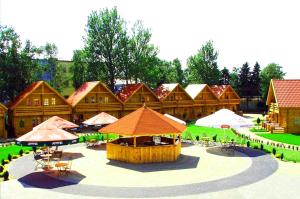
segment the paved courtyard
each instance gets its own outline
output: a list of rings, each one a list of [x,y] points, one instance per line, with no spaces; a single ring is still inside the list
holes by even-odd
[[[223,150],[219,147],[201,147],[197,145],[183,145],[182,154],[177,162],[173,163],[135,165],[106,160],[105,145],[97,148],[87,148],[82,143],[64,148],[66,158],[72,156],[73,160],[72,169],[72,174],[65,176],[58,176],[55,169],[51,171],[34,170],[35,164],[31,154],[13,161],[9,167],[12,180],[0,184],[0,193],[1,199],[12,198],[42,198],[46,197],[57,198],[92,198],[96,197],[123,198],[146,198],[156,197],[199,198],[247,198],[299,198],[300,191],[298,187],[300,183],[300,165],[298,164],[278,161],[271,156],[255,150],[244,148],[238,148],[235,152]]]

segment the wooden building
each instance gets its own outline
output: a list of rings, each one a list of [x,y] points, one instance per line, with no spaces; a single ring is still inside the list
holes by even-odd
[[[71,107],[61,95],[53,88],[47,83],[43,81],[39,81],[32,84],[19,94],[9,107],[10,116],[11,122],[15,136],[19,136],[32,130],[33,127],[46,120],[53,116],[58,116],[64,119],[70,120],[71,112]]]
[[[107,88],[105,84],[104,84],[99,81],[94,81],[90,82],[86,82],[71,95],[66,101],[72,106],[73,110],[73,121],[78,124],[102,112],[105,112],[117,118],[121,118],[122,105],[123,105],[120,99],[119,99],[113,94],[111,90]]]
[[[0,138],[7,138],[7,132],[5,127],[5,123],[7,111],[7,107],[0,103]]]
[[[194,118],[193,105],[193,100],[191,97],[180,84],[176,83],[172,83],[174,84],[163,84],[160,86],[154,91],[158,98],[160,99],[162,103],[161,108],[161,113],[166,113],[168,114],[185,120]]]
[[[190,84],[185,89],[187,93],[191,96],[194,101],[193,107],[194,111],[194,114],[195,118],[199,118],[204,117],[211,114],[218,110],[219,100],[217,96],[215,94],[207,84]]]
[[[293,133],[300,133],[300,80],[271,80],[269,88],[268,93],[266,104],[268,107],[268,119],[271,124],[270,128],[271,132],[275,132],[280,133],[284,132]]]
[[[134,111],[143,106],[143,104],[144,104],[152,109],[157,110],[159,111],[161,107],[161,102],[156,95],[152,92],[150,88],[148,88],[145,84],[141,83],[136,83],[138,84],[129,84],[121,86],[116,92],[116,96],[123,102],[123,107],[122,116],[126,115],[131,112]]]
[[[218,109],[220,109],[225,108],[233,111],[237,113],[240,102],[240,98],[239,96],[230,85],[214,85],[209,87],[211,88],[211,89],[215,94],[218,97],[219,101]]]

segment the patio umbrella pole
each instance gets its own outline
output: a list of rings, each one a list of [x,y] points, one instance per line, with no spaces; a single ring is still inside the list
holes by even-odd
[[[136,136],[134,136],[134,147],[136,147]]]

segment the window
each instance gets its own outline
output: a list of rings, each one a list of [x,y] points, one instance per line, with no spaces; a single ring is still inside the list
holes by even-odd
[[[49,100],[50,99],[46,98],[44,100],[44,106],[48,106],[49,104]]]
[[[85,97],[85,103],[89,103],[89,101],[88,97]]]
[[[55,105],[56,103],[56,98],[52,97],[54,98],[51,98],[51,105]]]
[[[103,99],[102,97],[99,97],[99,101],[100,103],[104,100]]]
[[[295,126],[299,126],[300,124],[300,118],[299,117],[295,117],[294,120],[294,124]]]
[[[95,103],[95,97],[93,95],[91,98],[91,103]]]
[[[142,95],[140,99],[141,102],[145,102],[145,99]]]
[[[37,118],[33,118],[32,121],[32,126],[34,127],[38,125],[39,123],[39,119]]]
[[[108,97],[105,97],[104,100],[105,103],[108,103]]]
[[[40,100],[38,99],[34,99],[33,101],[33,105],[38,106],[40,105]]]
[[[19,122],[19,126],[20,128],[24,128],[25,127],[25,123],[23,119],[22,118]]]
[[[31,99],[27,99],[26,101],[26,105],[29,106],[33,105],[32,104],[32,103]]]

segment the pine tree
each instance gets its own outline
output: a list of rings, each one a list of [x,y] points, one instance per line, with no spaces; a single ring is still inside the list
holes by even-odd
[[[261,81],[260,74],[260,66],[257,61],[251,73],[251,76],[250,81],[252,88],[252,96],[260,96],[260,85]]]
[[[230,81],[230,75],[229,71],[225,66],[221,71],[221,75],[220,84],[223,85],[228,85]]]
[[[251,87],[250,78],[250,68],[247,62],[241,67],[239,74],[238,73],[239,85],[239,92],[241,96],[248,96],[250,95],[249,91],[251,90],[250,85]]]

